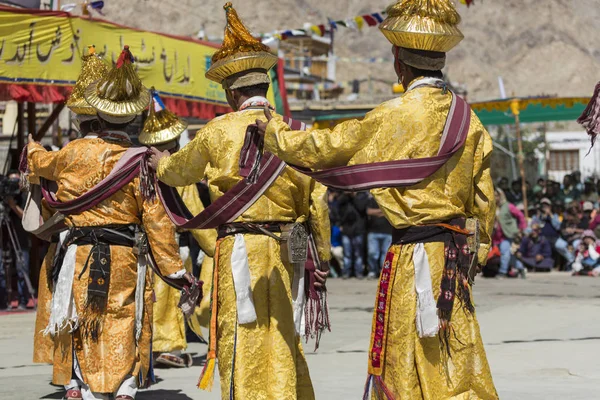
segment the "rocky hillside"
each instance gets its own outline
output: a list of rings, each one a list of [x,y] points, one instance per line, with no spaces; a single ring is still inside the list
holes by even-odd
[[[462,29],[466,38],[449,56],[447,71],[452,81],[461,83],[468,88],[470,101],[498,98],[498,76],[503,76],[507,94],[522,96],[545,94],[568,96],[590,95],[594,85],[600,78],[600,0],[475,0],[475,5],[469,8],[458,4],[463,20]],[[224,25],[223,0],[135,0],[121,1],[111,0],[106,2],[105,11],[108,20],[140,28],[182,35],[195,35],[203,26],[208,37],[220,37]],[[390,0],[269,0],[237,1],[234,5],[244,20],[254,32],[268,32],[278,29],[301,28],[305,22],[316,24],[326,22],[327,18],[342,19],[361,14],[384,10]],[[335,53],[342,57],[390,57],[390,46],[376,28],[365,28],[359,33],[341,27],[335,39]],[[388,64],[371,64],[340,62],[337,67],[338,81],[365,78],[369,75],[391,81],[395,79],[392,66]]]

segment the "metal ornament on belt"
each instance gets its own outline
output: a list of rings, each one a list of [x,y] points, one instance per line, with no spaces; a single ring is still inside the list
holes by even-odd
[[[283,259],[291,263],[304,263],[307,261],[308,245],[308,233],[305,226],[303,224],[296,223],[282,226],[281,240],[284,242],[281,248],[282,256]]]

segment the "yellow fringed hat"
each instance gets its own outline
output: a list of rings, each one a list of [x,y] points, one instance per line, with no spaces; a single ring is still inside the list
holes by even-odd
[[[268,72],[277,62],[277,56],[271,52],[269,48],[251,34],[242,22],[232,4],[229,2],[224,5],[227,19],[222,47],[212,56],[212,64],[206,73],[207,78],[223,85],[224,89],[232,89],[270,82]]]
[[[150,98],[149,90],[144,87],[133,65],[134,59],[129,49],[129,46],[125,46],[115,65],[105,75],[95,82],[89,85],[85,91],[85,99],[90,105],[96,109],[102,118],[115,123],[127,122],[131,120],[148,106]]]
[[[387,9],[387,17],[379,26],[380,30],[393,45],[403,48],[444,53],[455,47],[464,37],[458,27],[461,18],[451,0],[401,0]]]
[[[95,53],[95,46],[92,45],[88,47],[88,54],[83,56],[82,57],[82,69],[71,94],[66,102],[66,106],[74,113],[80,115],[85,115],[96,116],[97,112],[84,98],[84,93],[86,89],[92,82],[96,81],[108,73],[108,67],[100,57]]]
[[[138,139],[141,144],[148,146],[163,144],[177,139],[185,130],[188,124],[166,108],[155,89],[151,87],[151,103],[149,109],[148,116],[145,122],[141,133]]]

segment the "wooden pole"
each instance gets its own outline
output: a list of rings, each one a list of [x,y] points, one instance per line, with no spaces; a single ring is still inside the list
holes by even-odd
[[[39,275],[41,266],[40,253],[42,246],[42,242],[34,235],[30,234],[31,246],[30,256],[29,263],[30,278],[37,294],[38,287]],[[36,113],[36,104],[33,102],[27,102],[28,133],[36,137],[37,122]]]
[[[64,107],[66,103],[56,103],[53,110],[38,132],[34,134],[34,140],[39,141],[43,138],[45,134],[52,125],[57,119],[60,113]]]
[[[527,191],[526,178],[524,164],[524,156],[523,151],[521,134],[520,125],[520,119],[519,114],[514,115],[515,119],[516,129],[517,142],[518,146],[518,157],[520,174],[522,182],[522,190],[524,210],[524,215],[527,220],[528,218],[528,212]]]

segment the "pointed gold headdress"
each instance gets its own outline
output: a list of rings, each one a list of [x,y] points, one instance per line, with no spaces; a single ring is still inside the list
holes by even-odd
[[[401,0],[387,9],[387,17],[379,26],[380,30],[393,45],[403,48],[446,53],[456,46],[464,37],[458,27],[461,19],[455,7],[450,0]]]
[[[95,52],[95,46],[92,45],[88,47],[88,54],[83,56],[82,57],[82,69],[71,94],[66,102],[66,106],[75,114],[82,115],[96,116],[97,113],[95,109],[85,100],[84,95],[85,90],[92,82],[96,81],[108,73],[108,67],[104,62]]]
[[[169,110],[165,106],[158,94],[152,87],[151,90],[151,103],[149,109],[148,116],[144,124],[143,129],[138,139],[141,144],[148,146],[163,144],[176,140],[184,132],[187,127],[187,122],[182,120]]]
[[[101,117],[115,123],[121,123],[128,122],[148,106],[150,98],[149,91],[143,85],[133,65],[134,59],[129,49],[129,46],[125,46],[115,65],[102,77],[97,81],[89,85],[85,92],[85,100],[98,111]]]
[[[251,34],[242,22],[232,5],[229,1],[224,7],[227,19],[222,47],[212,56],[212,64],[206,73],[207,78],[223,85],[224,89],[232,89],[270,82],[267,72],[277,63],[277,56],[271,52],[269,48]]]

